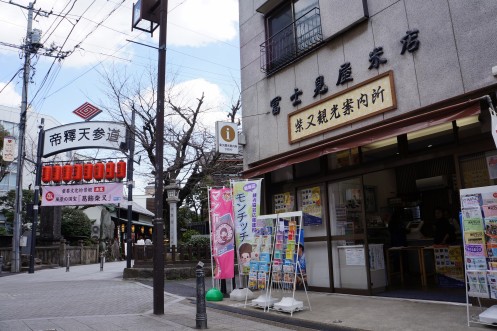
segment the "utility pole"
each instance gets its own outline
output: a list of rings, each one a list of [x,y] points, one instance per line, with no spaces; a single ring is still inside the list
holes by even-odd
[[[131,127],[129,131],[130,133],[128,139],[128,148],[129,152],[127,174],[128,197],[127,216],[126,248],[127,254],[126,253],[127,269],[131,268],[132,246],[131,230],[132,222],[132,204],[133,200],[132,196],[133,186],[134,156],[135,146],[135,110],[133,106],[132,110]]]
[[[14,228],[12,248],[11,271],[16,273],[20,271],[20,246],[21,224],[22,202],[22,183],[24,163],[25,132],[27,112],[27,98],[30,69],[30,58],[32,50],[32,31],[33,9],[34,4],[30,2],[28,8],[28,23],[25,43],[24,48],[24,58],[23,81],[22,98],[19,128],[17,164],[16,185],[16,194],[14,220]]]
[[[158,71],[157,100],[156,145],[156,161],[157,159],[155,178],[155,208],[154,231],[154,252],[153,287],[154,291],[153,302],[153,313],[156,315],[164,315],[164,256],[163,233],[164,229],[163,208],[163,193],[164,189],[163,166],[164,130],[164,107],[165,89],[166,67],[167,12],[168,4],[168,0],[161,0],[159,13],[160,17],[159,30]]]

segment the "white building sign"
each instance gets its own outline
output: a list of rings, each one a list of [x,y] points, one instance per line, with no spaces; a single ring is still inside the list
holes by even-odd
[[[120,203],[123,197],[123,183],[98,183],[94,184],[74,185],[48,186],[43,187],[42,206],[70,206],[89,205],[112,204],[116,204]]]
[[[10,162],[14,161],[16,152],[15,153],[16,146],[16,142],[15,137],[9,136],[4,137],[4,138],[2,154],[3,160],[6,162]]]
[[[216,122],[216,151],[223,154],[233,154],[238,155],[238,127],[236,123],[228,122]]]
[[[44,134],[43,149],[43,157],[47,157],[59,153],[71,150],[90,148],[121,149],[122,144],[126,143],[126,129],[125,125],[121,123],[109,122],[88,121],[86,122],[79,122],[61,126],[46,130]]]

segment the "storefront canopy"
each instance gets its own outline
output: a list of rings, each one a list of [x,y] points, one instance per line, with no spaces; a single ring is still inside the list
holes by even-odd
[[[369,144],[378,141],[442,124],[466,117],[476,115],[480,113],[480,101],[484,99],[487,100],[486,96],[481,98],[475,99],[430,111],[426,111],[425,108],[376,123],[333,138],[317,145],[312,145],[274,158],[257,164],[242,173],[244,178],[251,178],[298,163],[314,159],[332,153]]]

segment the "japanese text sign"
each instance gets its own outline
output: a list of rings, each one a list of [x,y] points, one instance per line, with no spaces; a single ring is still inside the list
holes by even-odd
[[[238,247],[245,243],[252,244],[254,233],[253,233],[257,223],[257,217],[260,213],[261,179],[257,180],[233,182],[232,184],[233,194],[233,202],[234,218],[236,237],[236,242]]]
[[[123,195],[123,183],[95,183],[97,184],[74,185],[52,186],[43,188],[42,206],[69,206],[90,205],[113,204],[117,204],[121,202]]]
[[[112,122],[81,122],[60,126],[46,130],[44,134],[43,149],[43,157],[47,157],[59,153],[70,150],[89,148],[121,149],[121,144],[126,142],[126,128],[124,124]]]
[[[323,100],[288,115],[289,142],[294,143],[308,138],[337,128],[396,108],[396,100],[392,70],[342,91]]]

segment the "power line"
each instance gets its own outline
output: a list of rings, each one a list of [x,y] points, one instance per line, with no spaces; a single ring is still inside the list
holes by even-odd
[[[16,72],[12,77],[4,86],[0,91],[0,95],[4,90],[13,80],[19,73],[20,72],[24,69],[21,66],[21,68],[16,71]]]

